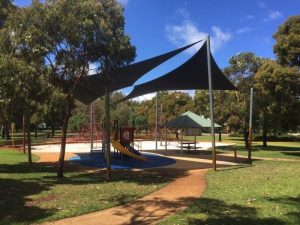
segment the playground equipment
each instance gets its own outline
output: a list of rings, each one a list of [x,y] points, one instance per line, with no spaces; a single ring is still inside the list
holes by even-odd
[[[134,149],[134,128],[124,127],[125,128],[120,128],[120,141],[118,141],[118,136],[119,131],[118,126],[118,120],[119,119],[115,118],[113,126],[114,132],[113,141],[112,139],[111,143],[115,150],[119,151],[121,154],[121,158],[124,159],[124,155],[141,161],[146,161],[147,159],[146,157],[142,156],[140,152]]]
[[[99,146],[102,139],[102,128],[96,123],[94,123],[93,126],[93,132],[91,132],[90,125],[91,124],[88,124],[84,125],[78,133],[80,133],[79,134],[76,139],[78,139],[75,141],[84,142],[90,142],[92,137],[94,145],[94,148],[96,148]]]
[[[103,138],[103,126],[101,126],[95,121],[96,116],[94,104],[92,103],[90,106],[90,119],[89,124],[85,124],[79,131],[79,135],[76,135],[73,140],[79,142],[89,142],[91,143],[91,147],[90,148],[91,152],[97,150],[99,151],[101,147],[101,143]]]
[[[123,154],[135,159],[143,161],[146,161],[147,159],[147,158],[143,156],[136,150],[130,146],[126,146],[126,147],[122,145],[119,141],[111,141],[112,146],[117,150]]]

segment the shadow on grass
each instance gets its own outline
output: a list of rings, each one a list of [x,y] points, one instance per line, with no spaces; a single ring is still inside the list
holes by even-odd
[[[0,173],[12,174],[17,173],[21,174],[32,173],[54,173],[56,168],[56,164],[52,163],[54,164],[47,163],[49,164],[33,163],[32,167],[27,164],[29,163],[19,163],[17,164],[0,164]]]
[[[121,181],[127,183],[134,183],[144,185],[150,184],[153,185],[158,185],[170,181],[173,177],[184,176],[186,172],[181,170],[175,171],[170,171],[167,173],[162,173],[159,171],[119,171],[113,172],[111,181],[107,181],[105,171],[95,172],[65,172],[66,177],[60,179],[56,178],[56,164],[42,163],[37,163],[30,167],[26,162],[13,165],[5,164],[0,166],[0,172],[1,176],[0,181],[0,224],[10,224],[14,223],[29,224],[36,222],[45,220],[49,217],[55,215],[59,210],[55,208],[51,209],[44,209],[41,207],[41,203],[55,200],[59,194],[58,191],[47,195],[47,193],[50,189],[55,189],[57,185],[65,184],[68,185],[103,184],[108,182],[115,183]],[[133,198],[134,193],[132,193],[127,195],[125,194],[118,197],[117,201],[120,205],[126,202]],[[41,194],[42,192],[46,192],[41,195],[33,199],[32,196]]]
[[[298,197],[289,197],[273,198],[269,199],[271,198],[266,199],[272,202],[277,202],[283,205],[289,205],[295,208],[296,209],[292,212],[287,213],[287,215],[292,223],[293,224],[300,224],[300,195],[296,196]]]
[[[230,166],[216,169],[218,170],[216,171],[222,171],[227,170],[225,171],[232,170],[236,170],[245,169],[253,166],[254,165],[246,164],[241,164],[243,165],[235,166]]]
[[[42,219],[52,215],[58,210],[53,209],[51,210],[46,210],[31,204],[30,201],[29,196],[41,193],[41,192],[50,189],[45,185],[34,181],[32,182],[23,181],[12,179],[4,179],[0,178],[0,194],[1,198],[0,205],[0,224],[11,224],[12,222],[23,223],[30,223],[38,219]]]
[[[251,207],[243,206],[235,204],[227,204],[226,202],[215,199],[207,198],[199,198],[187,211],[187,218],[188,224],[193,225],[207,224],[208,225],[239,225],[243,224],[248,225],[282,225],[286,223],[276,218],[258,218],[258,213],[256,209]],[[200,214],[201,218],[193,215]]]
[[[152,224],[169,215],[177,214],[174,218],[171,217],[161,223],[163,224],[178,224],[179,220],[183,221],[183,224],[198,225],[243,225],[241,224],[250,225],[282,225],[286,223],[276,218],[258,218],[258,213],[256,209],[252,207],[243,206],[235,204],[228,204],[222,201],[214,199],[201,197],[202,198],[196,198],[191,197],[187,198],[182,198],[170,201],[158,198],[151,200],[145,200],[147,199],[140,200],[133,205],[126,205],[119,207],[115,214],[117,216],[126,216],[131,215],[130,221],[126,221],[127,224]],[[178,214],[183,208],[190,205],[191,203],[193,204],[182,213]],[[163,210],[158,211],[156,210],[162,208]]]
[[[299,147],[283,146],[269,146],[266,148],[262,146],[264,145],[258,145],[256,144],[252,146],[252,150],[253,152],[262,150],[267,151],[278,151],[282,152],[289,151],[300,151],[300,149]],[[234,151],[236,149],[238,151],[247,151],[245,147],[246,146],[218,146],[218,149],[228,151]]]
[[[300,152],[280,152],[283,153],[285,155],[297,157],[300,157]]]

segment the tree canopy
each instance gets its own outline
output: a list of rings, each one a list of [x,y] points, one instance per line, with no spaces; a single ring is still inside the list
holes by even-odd
[[[300,67],[300,15],[296,15],[298,16],[293,16],[287,19],[287,21],[279,27],[277,31],[274,35],[274,39],[275,37],[276,43],[274,46],[274,53],[276,53],[278,60],[279,64],[283,65],[284,66],[296,66]]]
[[[16,13],[11,14],[9,21],[6,25],[6,32],[7,36],[5,40],[10,39],[11,45],[10,52],[29,63],[33,62],[40,65],[39,76],[42,76],[53,85],[60,88],[60,91],[66,94],[66,101],[62,131],[62,145],[60,159],[60,165],[58,176],[63,176],[63,171],[66,137],[68,122],[75,105],[74,90],[81,78],[88,75],[89,67],[91,63],[95,64],[99,71],[107,71],[127,64],[133,60],[135,56],[135,47],[131,45],[129,36],[124,33],[124,25],[123,8],[114,0],[104,0],[100,1],[88,0],[48,0],[44,3],[37,1],[33,1],[29,7],[19,8]]]
[[[265,125],[263,122],[263,126],[268,125],[270,131],[276,134],[286,131],[295,131],[300,124],[299,117],[300,102],[299,98],[300,94],[300,74],[295,67],[290,68],[288,67],[284,67],[271,60],[266,60],[257,73],[254,79],[256,91],[259,97],[256,101],[256,105],[260,108],[260,115],[264,115]]]

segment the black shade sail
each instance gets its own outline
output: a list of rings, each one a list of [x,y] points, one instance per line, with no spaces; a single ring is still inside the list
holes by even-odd
[[[105,81],[106,77],[101,73],[94,75],[92,75],[82,78],[76,87],[75,92],[75,98],[84,103],[89,104],[98,98],[105,94],[104,86],[108,84],[110,92],[111,92],[125,88],[131,86],[140,78],[145,74],[159,65],[173,57],[183,51],[200,42],[199,41],[189,45],[167,53],[154,57],[140,62],[129,65],[108,73],[107,76],[109,83]]]
[[[151,81],[139,85],[135,85],[133,91],[123,99],[120,101],[122,101],[137,97],[142,95],[160,91],[175,90],[182,90],[209,89],[208,82],[207,52],[207,46],[206,41],[203,45],[195,55],[183,64],[165,75]],[[211,54],[210,54],[212,74],[212,86],[213,90],[236,90],[236,88],[227,78],[219,68]]]

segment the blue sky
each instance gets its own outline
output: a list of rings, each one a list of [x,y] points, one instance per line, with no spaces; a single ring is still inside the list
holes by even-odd
[[[214,57],[220,68],[226,67],[230,57],[240,52],[250,51],[258,56],[270,58],[275,58],[273,51],[273,46],[275,42],[272,37],[278,27],[290,16],[300,14],[300,0],[294,0],[205,0],[118,0],[124,7],[124,12],[126,23],[125,31],[131,36],[132,44],[136,46],[137,50],[136,62],[174,49],[204,38],[208,33],[211,37],[211,45]],[[161,75],[175,68],[189,58],[197,49],[193,49],[181,54],[167,63],[143,77],[136,83],[141,83]],[[14,0],[15,4],[22,6],[30,4],[30,0]]]

